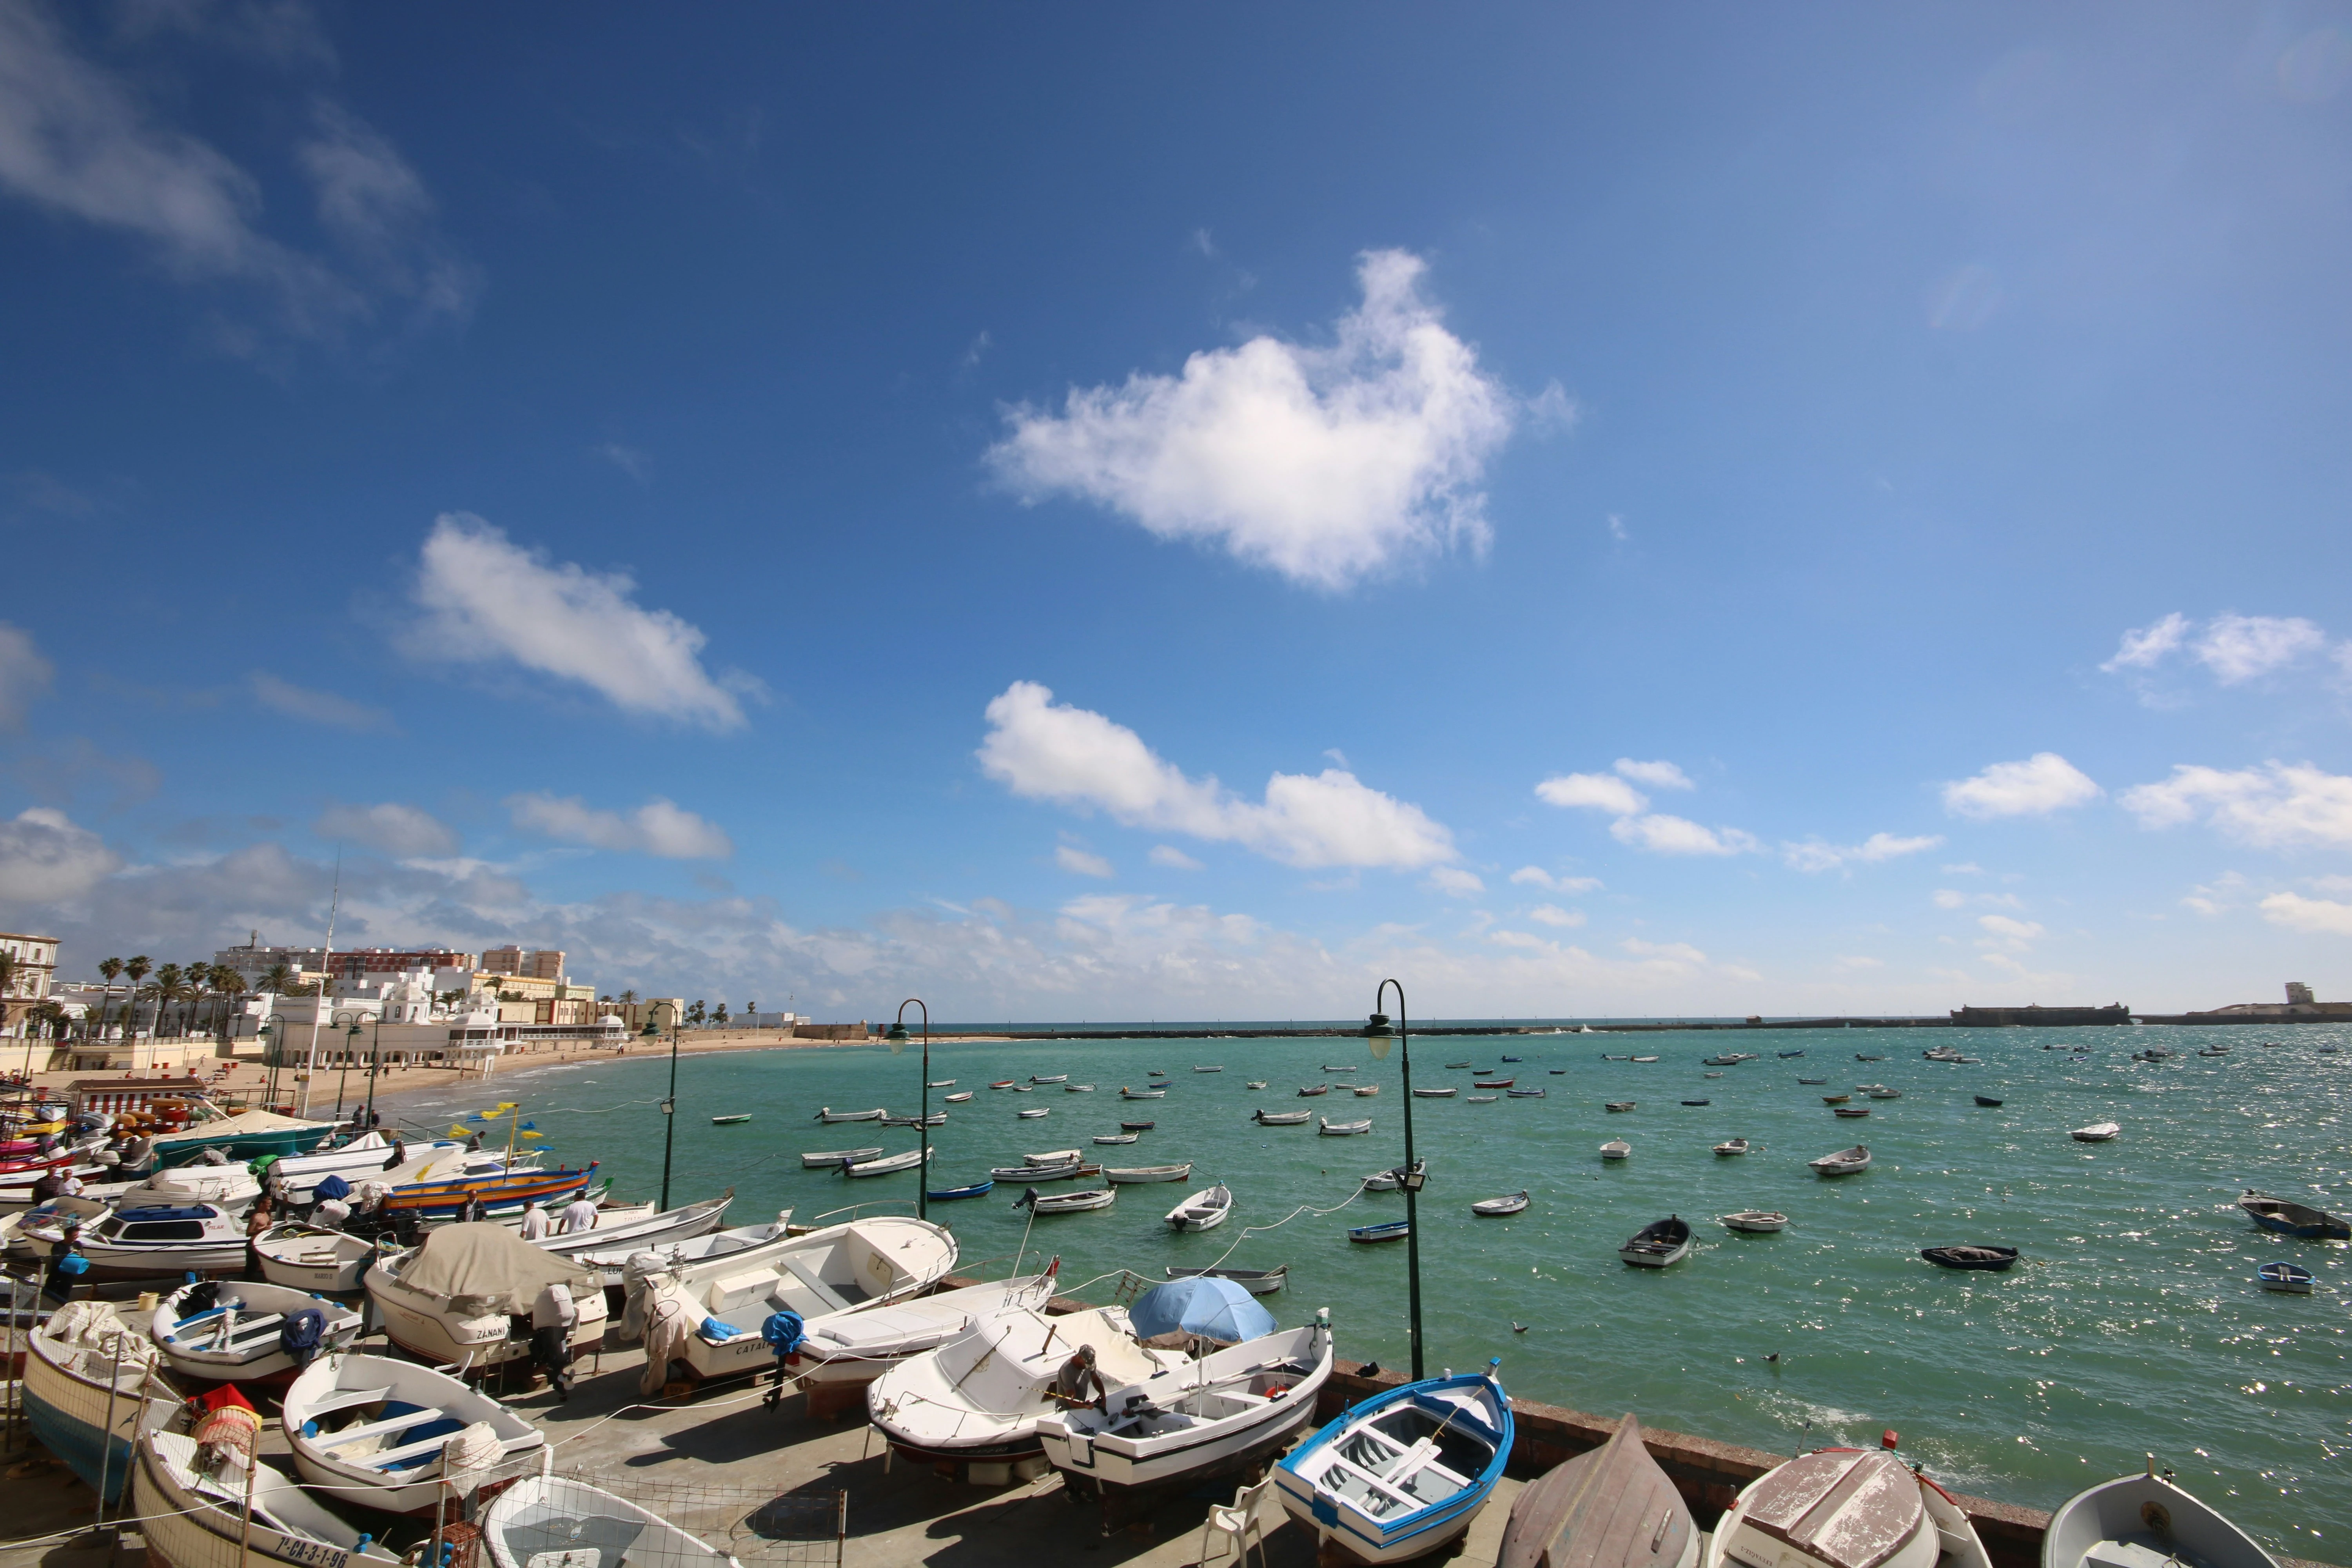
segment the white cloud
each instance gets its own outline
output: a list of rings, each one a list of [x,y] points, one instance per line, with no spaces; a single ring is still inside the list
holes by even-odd
[[[1559,928],[1578,927],[1586,923],[1587,917],[1583,911],[1565,910],[1550,904],[1543,904],[1528,911],[1528,918],[1538,922]]]
[[[1840,868],[1850,862],[1877,863],[1928,850],[1945,842],[1939,836],[1903,837],[1879,831],[1858,846],[1836,846],[1815,840],[1803,843],[1784,843],[1781,847],[1786,863],[1805,872],[1818,872]]]
[[[1947,784],[1941,793],[1945,807],[1955,815],[1979,820],[2045,814],[2081,805],[2102,794],[2096,784],[2055,752],[2043,752],[2023,761],[1994,763],[1969,779]]]
[[[289,150],[314,189],[318,223],[339,252],[331,260],[292,248],[260,231],[261,187],[251,175],[211,145],[156,119],[127,77],[110,72],[81,54],[43,6],[15,3],[0,6],[0,188],[46,209],[142,238],[183,279],[232,280],[258,286],[276,300],[283,329],[300,337],[324,337],[370,317],[385,302],[403,302],[420,319],[462,314],[478,287],[471,268],[456,258],[435,226],[432,202],[415,173],[384,139],[325,96],[313,96],[310,131]]]
[[[1462,898],[1474,897],[1485,891],[1485,885],[1480,878],[1466,869],[1451,866],[1439,866],[1432,869],[1428,883],[1431,888],[1450,897]]]
[[[606,442],[594,447],[593,451],[641,485],[646,484],[651,477],[652,460],[650,454],[641,449],[616,442]]]
[[[2260,848],[2352,847],[2352,777],[2329,773],[2311,763],[2284,764],[2273,760],[2259,767],[2231,772],[2200,766],[2177,765],[2170,779],[2126,790],[2119,800],[2147,829],[2165,828],[2191,822],[2200,817],[2226,837]]]
[[[1882,968],[1885,961],[1875,957],[1864,955],[1835,955],[1832,961],[1834,967],[1849,970],[1862,970]]]
[[[248,684],[254,699],[264,706],[288,717],[363,732],[392,728],[390,714],[331,692],[300,687],[262,670],[249,673]]]
[[[1707,956],[1701,951],[1687,943],[1655,944],[1641,939],[1628,937],[1620,945],[1627,952],[1654,963],[1667,964],[1705,964]]]
[[[1589,807],[1622,816],[1639,813],[1648,805],[1647,797],[1618,777],[1606,773],[1564,773],[1543,780],[1534,791],[1546,803],[1565,808]]]
[[[738,694],[756,689],[758,683],[734,671],[715,679],[700,663],[705,633],[668,611],[644,609],[632,601],[635,584],[626,574],[600,574],[516,546],[499,530],[469,513],[439,516],[424,546],[415,596],[426,619],[405,641],[414,658],[481,662],[511,661],[530,669],[587,686],[628,712],[661,716],[721,731],[745,722]]]
[[[1609,531],[1614,541],[1621,543],[1628,541],[1629,533],[1621,514],[1611,513],[1607,516],[1606,524]]]
[[[1025,405],[1008,411],[1009,435],[987,454],[994,470],[1027,501],[1068,493],[1121,512],[1160,537],[1216,542],[1241,559],[1311,586],[1336,591],[1406,556],[1458,543],[1481,550],[1489,535],[1479,486],[1487,459],[1509,436],[1516,411],[1508,392],[1478,368],[1475,350],[1447,331],[1418,290],[1424,263],[1402,250],[1367,252],[1359,268],[1364,303],[1339,321],[1331,348],[1305,347],[1262,335],[1238,347],[1192,353],[1179,376],[1132,374],[1123,385],[1070,389],[1061,412]]]
[[[509,797],[507,803],[517,827],[562,841],[616,851],[641,853],[667,858],[726,858],[734,853],[730,838],[716,825],[658,796],[626,814],[591,808],[577,797],[558,797],[545,794],[526,794]]]
[[[1675,764],[1669,761],[1639,761],[1620,757],[1613,765],[1619,774],[1654,788],[1690,790],[1696,787],[1692,780]]]
[[[2322,934],[2352,936],[2352,903],[2308,898],[2290,891],[2276,893],[2263,899],[2261,905],[2265,919],[2272,923],[2295,931]]]
[[[1066,843],[1057,847],[1055,858],[1056,866],[1065,870],[1081,875],[1107,879],[1115,876],[1115,869],[1107,858]]]
[[[2041,938],[2047,933],[2040,923],[2000,915],[1987,914],[1978,917],[1979,927],[1996,937],[2016,944]]]
[[[1147,859],[1153,865],[1179,870],[1199,870],[1203,868],[1202,862],[1172,846],[1158,845],[1150,850]]]
[[[1972,862],[1942,865],[1940,868],[1944,873],[1951,875],[1984,875],[1983,868]]]
[[[0,623],[0,731],[15,731],[22,726],[33,703],[50,690],[55,667],[39,654],[30,634],[7,623]]]
[[[37,807],[24,811],[12,821],[0,823],[0,906],[51,904],[78,898],[119,868],[121,861],[97,835],[75,824],[61,811]]]
[[[2326,637],[2320,628],[2306,619],[2224,615],[2211,621],[2192,649],[2196,658],[2210,668],[2222,684],[2239,684],[2288,666],[2325,647]]]
[[[1528,866],[1512,872],[1508,879],[1512,884],[1538,886],[1550,890],[1574,894],[1600,889],[1603,884],[1600,879],[1589,877],[1570,877],[1556,876],[1538,867]]]
[[[1957,910],[1964,907],[1969,900],[1968,894],[1953,889],[1937,889],[1932,896],[1934,903],[1939,908],[1949,910]]]
[[[368,805],[344,805],[330,807],[313,823],[313,832],[322,838],[353,841],[396,858],[452,855],[460,845],[457,832],[418,807],[394,803]]]
[[[1713,829],[1675,816],[1655,814],[1620,817],[1611,825],[1611,836],[1633,847],[1655,853],[1677,855],[1728,856],[1761,850],[1762,845],[1748,833],[1731,827]]]
[[[1331,768],[1317,775],[1273,773],[1261,804],[1236,798],[1211,777],[1195,781],[1153,752],[1135,732],[1096,712],[1052,702],[1052,691],[1036,682],[1016,681],[987,706],[989,731],[977,753],[984,773],[1024,797],[1099,810],[1125,825],[1240,845],[1276,861],[1298,868],[1376,867],[1412,869],[1452,862],[1457,856],[1449,831],[1414,806],[1363,785],[1349,773]]]
[[[2104,672],[2116,673],[2126,668],[2149,668],[2185,642],[2192,623],[2184,616],[2175,611],[2148,627],[2129,629],[2124,633],[2116,654],[2099,667]]]

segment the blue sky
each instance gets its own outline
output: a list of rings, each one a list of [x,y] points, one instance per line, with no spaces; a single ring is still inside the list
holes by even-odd
[[[340,944],[562,945],[594,984],[871,1016],[913,992],[946,1018],[1331,1016],[1360,1013],[1389,973],[1433,1016],[1934,1011],[1966,1002],[2093,1001],[2162,1009],[2273,997],[2288,977],[2352,996],[2352,611],[2344,607],[2352,455],[2352,9],[2342,5],[1416,10],[1402,7],[635,12],[0,0],[0,501],[11,567],[0,642],[0,921],[63,936],[69,973],[112,952],[186,960],[244,934],[315,942],[341,854]]]

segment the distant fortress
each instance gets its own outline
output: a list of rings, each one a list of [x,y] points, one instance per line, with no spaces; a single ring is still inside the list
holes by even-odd
[[[1979,1007],[1965,1005],[1950,1012],[1949,1020],[1953,1026],[2074,1026],[2129,1025],[2134,1017],[2126,1005],[2118,1003],[2102,1006],[2067,1006],[2045,1007],[2037,1004],[2022,1007]]]

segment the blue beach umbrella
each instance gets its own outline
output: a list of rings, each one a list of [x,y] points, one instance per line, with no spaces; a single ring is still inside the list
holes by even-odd
[[[1139,1295],[1128,1310],[1137,1335],[1147,1340],[1174,1331],[1235,1343],[1276,1331],[1276,1320],[1239,1284],[1221,1278],[1204,1276],[1176,1279],[1152,1288]]]

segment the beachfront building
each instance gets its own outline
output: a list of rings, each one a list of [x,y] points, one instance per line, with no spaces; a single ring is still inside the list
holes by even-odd
[[[30,1026],[26,1017],[30,1009],[51,995],[58,953],[58,939],[37,934],[0,932],[0,954],[7,960],[6,984],[0,986],[0,1035],[23,1036]]]

